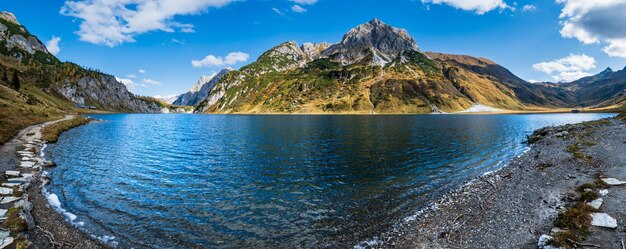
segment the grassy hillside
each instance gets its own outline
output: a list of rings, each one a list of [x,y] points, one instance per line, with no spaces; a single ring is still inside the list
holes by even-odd
[[[280,65],[289,64],[297,64],[287,58],[280,58],[275,52],[270,59],[262,56],[255,62],[245,67],[240,71],[234,71],[222,78],[214,88],[208,101],[201,102],[196,110],[213,113],[429,113],[435,111],[454,112],[464,110],[477,103],[510,110],[525,110],[548,106],[565,106],[573,97],[557,89],[528,83],[517,77],[504,68],[486,59],[463,56],[407,51],[400,57],[384,66],[375,65],[371,63],[375,56],[373,52],[361,62],[345,66],[326,58],[310,61],[303,66],[283,71],[267,70],[275,59]]]
[[[33,80],[33,74],[27,75],[28,67],[11,58],[0,56],[0,143],[3,143],[15,135],[20,130],[26,127],[34,124],[61,118],[67,113],[76,112],[73,107],[74,105],[68,101],[61,98],[53,93],[46,91],[46,88],[38,88],[39,82]],[[19,89],[13,83],[13,75],[16,75],[19,82]],[[7,75],[6,79],[3,75]]]

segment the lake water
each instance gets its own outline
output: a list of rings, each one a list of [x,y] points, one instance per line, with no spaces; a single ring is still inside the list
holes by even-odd
[[[406,217],[414,214],[449,191],[486,172],[499,169],[509,160],[526,149],[525,136],[542,127],[605,118],[611,114],[464,115],[343,116],[175,115],[114,114],[92,116],[105,121],[76,128],[63,134],[57,144],[48,146],[45,155],[59,165],[50,172],[52,182],[47,191],[59,197],[63,210],[76,216],[73,222],[86,231],[120,247],[193,248],[292,247],[351,247],[359,242],[378,235]]]

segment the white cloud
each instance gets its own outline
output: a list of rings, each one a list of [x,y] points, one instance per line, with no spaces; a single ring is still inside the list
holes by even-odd
[[[472,11],[480,15],[484,14],[487,12],[498,9],[502,10],[512,8],[503,1],[505,0],[421,0],[422,3],[445,4],[449,5],[455,8],[467,11]]]
[[[276,8],[272,8],[273,11],[277,14],[283,16],[284,14],[282,11]]]
[[[194,32],[193,25],[176,22],[174,18],[181,15],[188,15],[200,13],[213,7],[217,8],[228,4],[236,0],[187,0],[183,1],[177,0],[68,0],[60,10],[61,14],[74,17],[80,19],[79,31],[76,32],[82,41],[113,47],[126,42],[134,42],[136,36],[147,32],[156,31],[174,32],[176,30],[183,32]]]
[[[533,68],[538,71],[545,73],[551,76],[554,81],[560,82],[564,81],[567,82],[577,80],[577,79],[591,75],[588,71],[596,67],[596,60],[592,57],[582,54],[577,55],[575,54],[570,54],[569,56],[555,60],[547,62],[543,62],[539,63],[533,65]]]
[[[147,72],[143,69],[139,69],[138,72],[142,74],[145,74]]]
[[[610,56],[626,58],[626,13],[626,0],[556,0],[557,3],[564,5],[560,15],[562,27],[560,31],[561,35],[566,38],[575,38],[585,44],[603,43],[607,45],[602,50]]]
[[[297,5],[293,5],[291,9],[294,12],[299,13],[303,13],[307,12],[307,9],[306,9],[301,6],[296,4]]]
[[[59,43],[61,40],[61,38],[54,36],[53,36],[50,40],[46,42],[46,45],[47,49],[51,54],[56,55],[61,51],[60,46],[59,48]]]
[[[230,52],[225,58],[212,55],[207,56],[201,60],[192,60],[192,66],[197,68],[204,67],[222,67],[228,65],[233,65],[241,62],[245,62],[249,60],[249,55],[245,53],[241,52]]]
[[[536,9],[538,8],[534,5],[524,5],[522,8],[522,12],[530,12],[538,10]]]
[[[185,45],[186,43],[184,40],[172,39],[171,38],[171,42],[176,44]]]
[[[163,85],[159,82],[151,79],[142,79],[142,83],[149,85],[156,86],[160,86]]]
[[[317,0],[288,0],[297,4],[306,5],[311,5],[317,3]]]
[[[138,77],[134,74],[128,74],[127,77],[130,78],[135,78]]]
[[[127,79],[115,77],[117,81],[125,85],[128,90],[131,91],[135,90],[137,88],[137,84],[131,79]]]

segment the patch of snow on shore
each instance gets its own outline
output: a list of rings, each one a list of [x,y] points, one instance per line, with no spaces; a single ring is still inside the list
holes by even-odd
[[[503,112],[500,109],[484,105],[477,103],[476,103],[469,108],[469,109],[463,111],[457,112],[460,113],[469,113],[488,112],[493,112],[491,113],[499,112]]]

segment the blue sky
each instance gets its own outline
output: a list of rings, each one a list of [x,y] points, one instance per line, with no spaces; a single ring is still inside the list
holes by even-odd
[[[88,67],[96,68],[125,80],[134,93],[151,96],[164,96],[185,92],[202,75],[210,75],[226,66],[237,68],[253,61],[263,52],[280,43],[291,40],[299,42],[338,42],[349,29],[377,17],[390,25],[407,29],[424,51],[464,54],[488,58],[506,67],[525,80],[556,81],[600,72],[609,66],[616,70],[626,67],[626,25],[613,24],[609,30],[595,27],[581,21],[595,18],[598,11],[613,9],[626,13],[626,0],[560,0],[552,1],[466,0],[361,0],[357,1],[339,0],[185,0],[76,0],[70,1],[0,0],[1,9],[14,13],[20,22],[45,43],[58,36],[58,58]],[[617,18],[600,18],[602,22],[618,22],[626,19],[618,11]],[[599,2],[591,7],[580,5],[582,1]],[[193,66],[192,61],[199,61],[210,55],[215,56]]]

